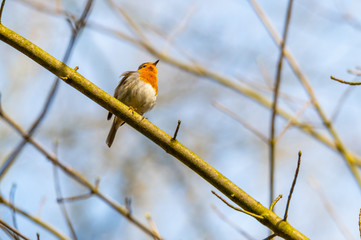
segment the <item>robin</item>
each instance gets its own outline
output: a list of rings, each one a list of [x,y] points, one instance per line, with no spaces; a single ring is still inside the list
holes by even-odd
[[[153,63],[151,62],[144,63],[140,65],[137,71],[129,71],[125,72],[120,76],[124,78],[122,78],[119,84],[116,88],[113,96],[137,112],[141,115],[150,110],[154,107],[157,98],[158,92],[157,75],[158,71],[156,67],[158,60]],[[117,129],[124,124],[123,120],[115,116],[106,141],[107,147],[111,147],[116,134]],[[112,112],[108,112],[107,120],[110,120],[112,116]]]

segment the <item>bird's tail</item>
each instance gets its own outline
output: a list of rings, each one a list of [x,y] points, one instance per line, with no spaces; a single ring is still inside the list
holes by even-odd
[[[106,143],[108,146],[110,148],[113,142],[117,131],[120,126],[124,124],[124,121],[121,120],[117,118],[115,118],[112,125],[106,140]]]

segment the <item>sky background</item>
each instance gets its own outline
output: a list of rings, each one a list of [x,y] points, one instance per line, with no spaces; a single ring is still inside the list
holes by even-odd
[[[56,141],[59,160],[80,172],[92,182],[99,177],[101,190],[122,205],[126,197],[131,198],[133,215],[146,223],[145,214],[150,213],[164,239],[246,239],[219,216],[212,206],[255,239],[262,239],[268,236],[268,229],[250,217],[230,209],[211,193],[214,188],[193,172],[126,124],[119,130],[111,149],[104,143],[112,122],[106,120],[107,111],[62,81],[51,108],[34,137],[52,152]],[[279,50],[255,13],[248,1],[225,0],[167,1],[122,0],[116,2],[143,30],[151,44],[171,57],[190,64],[197,63],[255,91],[272,100],[271,86],[275,79]],[[168,134],[173,134],[178,120],[183,121],[177,139],[205,160],[263,205],[269,206],[268,145],[236,120],[215,107],[215,103],[225,106],[268,138],[270,130],[271,111],[245,96],[208,78],[196,76],[161,60],[158,65],[159,96],[155,108],[145,116]],[[318,1],[304,0],[294,2],[287,44],[310,82],[323,110],[330,119],[337,112],[333,124],[347,149],[360,156],[360,88],[347,86],[330,80],[331,75],[350,81],[361,80],[346,71],[360,66],[361,46],[361,20],[359,16],[361,5],[360,1]],[[288,222],[311,239],[359,239],[358,216],[361,207],[360,187],[343,159],[338,153],[292,126],[279,140],[276,151],[275,193],[285,196],[276,205],[276,214],[283,216],[286,200],[296,167],[298,150],[303,152],[300,173],[290,207]],[[96,0],[86,27],[77,42],[68,65],[72,67],[79,66],[78,72],[111,95],[123,72],[137,69],[142,62],[154,62],[157,57],[119,37],[101,30],[101,26],[133,36],[131,29],[119,12],[104,0]],[[14,201],[17,206],[55,226],[64,234],[70,235],[56,199],[53,166],[33,146],[27,145],[0,184],[0,192],[7,200],[12,186],[16,185]],[[4,43],[0,43],[0,87],[2,107],[23,128],[28,129],[38,115],[54,80],[54,76],[30,59]],[[64,16],[53,11],[58,6],[79,18],[85,1],[68,0],[34,1],[30,5],[21,0],[7,0],[1,23],[34,43],[58,59],[62,59],[71,34],[69,26]],[[88,199],[66,204],[79,239],[150,239],[145,234],[94,196]],[[309,101],[309,97],[290,67],[285,61],[280,91],[290,97],[280,99],[280,106],[294,115]],[[288,1],[263,1],[258,1],[279,33],[282,33]],[[4,161],[21,139],[4,121],[0,121],[0,163]],[[27,219],[17,215],[19,230],[33,240],[39,231],[41,239],[57,239]],[[88,191],[59,171],[63,196],[75,196]],[[298,119],[313,126],[322,133],[327,133],[313,107],[309,106]],[[10,223],[12,214],[10,208],[0,205],[0,217]],[[283,130],[287,122],[278,117],[276,128],[277,135]],[[348,233],[342,232],[331,216],[332,211]],[[36,3],[47,6],[47,9],[36,9]],[[333,210],[326,209],[325,198]],[[1,231],[0,239],[8,239]]]

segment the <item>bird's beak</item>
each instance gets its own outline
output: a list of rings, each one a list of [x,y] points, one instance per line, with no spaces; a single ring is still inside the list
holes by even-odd
[[[156,60],[153,64],[156,66],[159,61],[160,60]]]

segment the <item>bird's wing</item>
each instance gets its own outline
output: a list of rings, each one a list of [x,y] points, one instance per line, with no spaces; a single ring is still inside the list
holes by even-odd
[[[128,81],[130,79],[134,77],[138,77],[139,73],[136,71],[126,71],[119,77],[123,77],[118,85],[115,90],[113,96],[118,99],[121,92],[120,90]],[[112,116],[112,114],[113,113],[109,112],[107,118],[107,120],[110,120]]]
[[[120,77],[123,77],[120,82],[116,88],[114,92],[114,97],[118,99],[119,96],[121,91],[120,90],[128,81],[130,79],[134,77],[138,77],[138,74],[140,74],[136,71],[127,71],[123,73]]]

